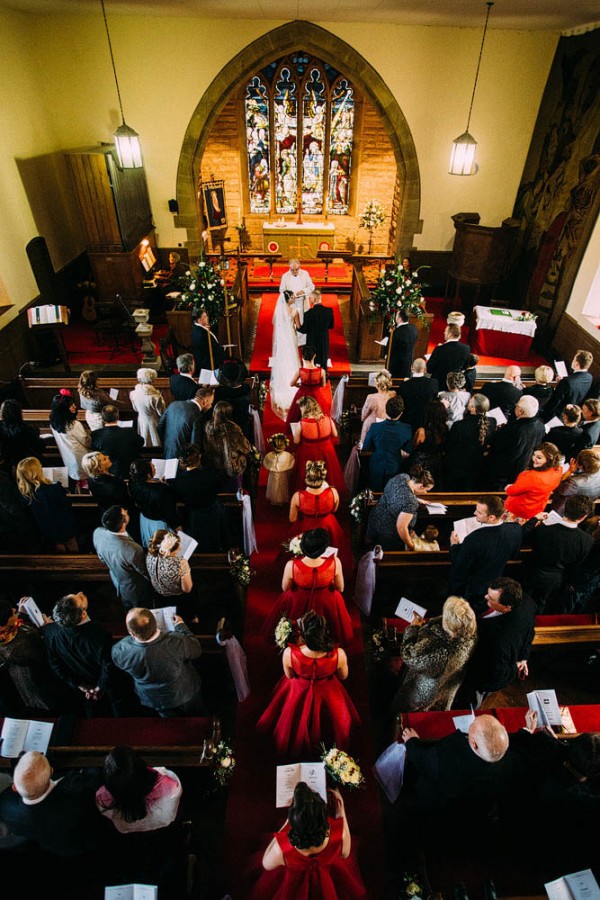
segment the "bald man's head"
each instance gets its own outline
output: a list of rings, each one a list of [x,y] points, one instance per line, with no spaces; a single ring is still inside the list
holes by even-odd
[[[508,734],[505,727],[492,715],[485,714],[475,718],[469,729],[468,736],[469,744],[474,752],[486,762],[494,763],[500,761],[506,753],[509,743]]]
[[[426,372],[426,363],[425,359],[421,358],[417,358],[412,362],[411,368],[414,373],[420,374]]]
[[[504,378],[513,382],[520,380],[521,375],[521,371],[520,366],[512,365],[507,367],[504,374]]]
[[[46,757],[37,751],[29,751],[20,758],[15,768],[13,776],[13,784],[15,789],[24,800],[34,800],[42,796],[49,787],[52,773],[52,769]]]

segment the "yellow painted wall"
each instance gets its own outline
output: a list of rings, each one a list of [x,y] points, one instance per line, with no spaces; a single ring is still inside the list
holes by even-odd
[[[321,25],[352,45],[375,68],[393,92],[407,120],[415,142],[420,169],[423,231],[414,242],[419,249],[448,249],[453,243],[452,213],[479,210],[483,224],[497,224],[510,214],[558,37],[557,33],[489,30],[470,129],[479,142],[478,157],[481,172],[469,179],[446,175],[451,141],[465,128],[482,30],[333,23]],[[110,140],[120,118],[102,15],[24,16],[0,11],[4,69],[11,75],[0,80],[0,122],[3,126],[0,154],[0,275],[11,301],[22,307],[35,293],[24,246],[37,232],[13,159]],[[108,18],[126,119],[141,135],[149,189],[159,244],[170,247],[185,239],[185,232],[175,229],[166,202],[174,195],[180,148],[191,115],[210,82],[238,51],[282,22],[117,16]]]

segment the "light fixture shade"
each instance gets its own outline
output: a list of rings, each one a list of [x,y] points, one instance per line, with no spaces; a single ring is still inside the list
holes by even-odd
[[[448,172],[453,175],[472,175],[476,173],[477,168],[474,164],[474,160],[477,146],[477,142],[467,130],[453,141],[451,156]]]
[[[142,168],[143,166],[139,136],[135,131],[123,122],[116,131],[114,136],[119,164],[122,169],[131,169]]]

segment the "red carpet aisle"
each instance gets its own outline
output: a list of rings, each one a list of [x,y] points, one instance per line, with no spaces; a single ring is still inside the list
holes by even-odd
[[[69,361],[73,365],[99,365],[116,364],[137,366],[141,364],[142,355],[140,339],[136,336],[133,341],[124,335],[120,335],[117,344],[112,335],[102,335],[100,344],[92,323],[82,322],[76,322],[63,329],[62,334]],[[160,339],[167,333],[167,325],[154,325],[152,340],[156,347],[158,354],[158,346]]]
[[[427,353],[431,353],[438,343],[443,343],[444,337],[444,332],[447,322],[444,310],[448,308],[449,301],[443,298],[426,297],[426,304],[427,311],[434,314]],[[512,359],[480,355],[478,364],[489,366],[507,366],[516,362],[521,364],[535,367],[549,363],[546,359],[531,351],[527,360],[516,361]],[[462,340],[473,345],[473,336],[468,328],[463,328]]]
[[[274,310],[278,297],[278,293],[264,293],[262,297],[258,320],[253,354],[250,366],[251,373],[270,373],[269,360],[272,348],[272,319]],[[339,305],[335,294],[323,295],[323,305],[332,308],[334,316],[334,327],[330,332],[330,357],[332,361],[332,367],[327,371],[331,377],[338,377],[351,372]]]
[[[275,808],[275,779],[276,765],[287,760],[277,759],[272,740],[255,732],[256,722],[266,707],[273,688],[282,673],[281,656],[274,643],[261,636],[261,628],[266,615],[278,598],[286,554],[281,551],[281,543],[289,534],[287,511],[267,505],[262,488],[257,502],[256,527],[259,552],[253,556],[252,563],[256,571],[248,590],[245,647],[248,658],[252,694],[238,709],[234,746],[237,762],[228,800],[226,831],[226,887],[234,900],[247,897],[253,880],[251,872],[258,873],[260,858],[273,832],[279,829],[285,820],[285,810]],[[371,726],[358,610],[350,608],[355,630],[351,645],[346,648],[349,658],[350,676],[345,684],[361,716],[362,724],[356,729],[350,751],[359,762],[367,780],[367,790],[355,792],[344,791],[345,805],[363,877],[372,899],[384,897],[385,865],[378,789],[370,770],[374,760],[371,742]],[[352,579],[347,576],[345,597],[352,597]]]

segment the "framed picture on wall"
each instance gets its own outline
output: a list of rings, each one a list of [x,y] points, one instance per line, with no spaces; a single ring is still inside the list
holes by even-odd
[[[202,189],[205,213],[208,224],[209,230],[217,229],[221,229],[227,226],[227,217],[225,199],[224,184],[223,180],[207,182],[202,184]]]

